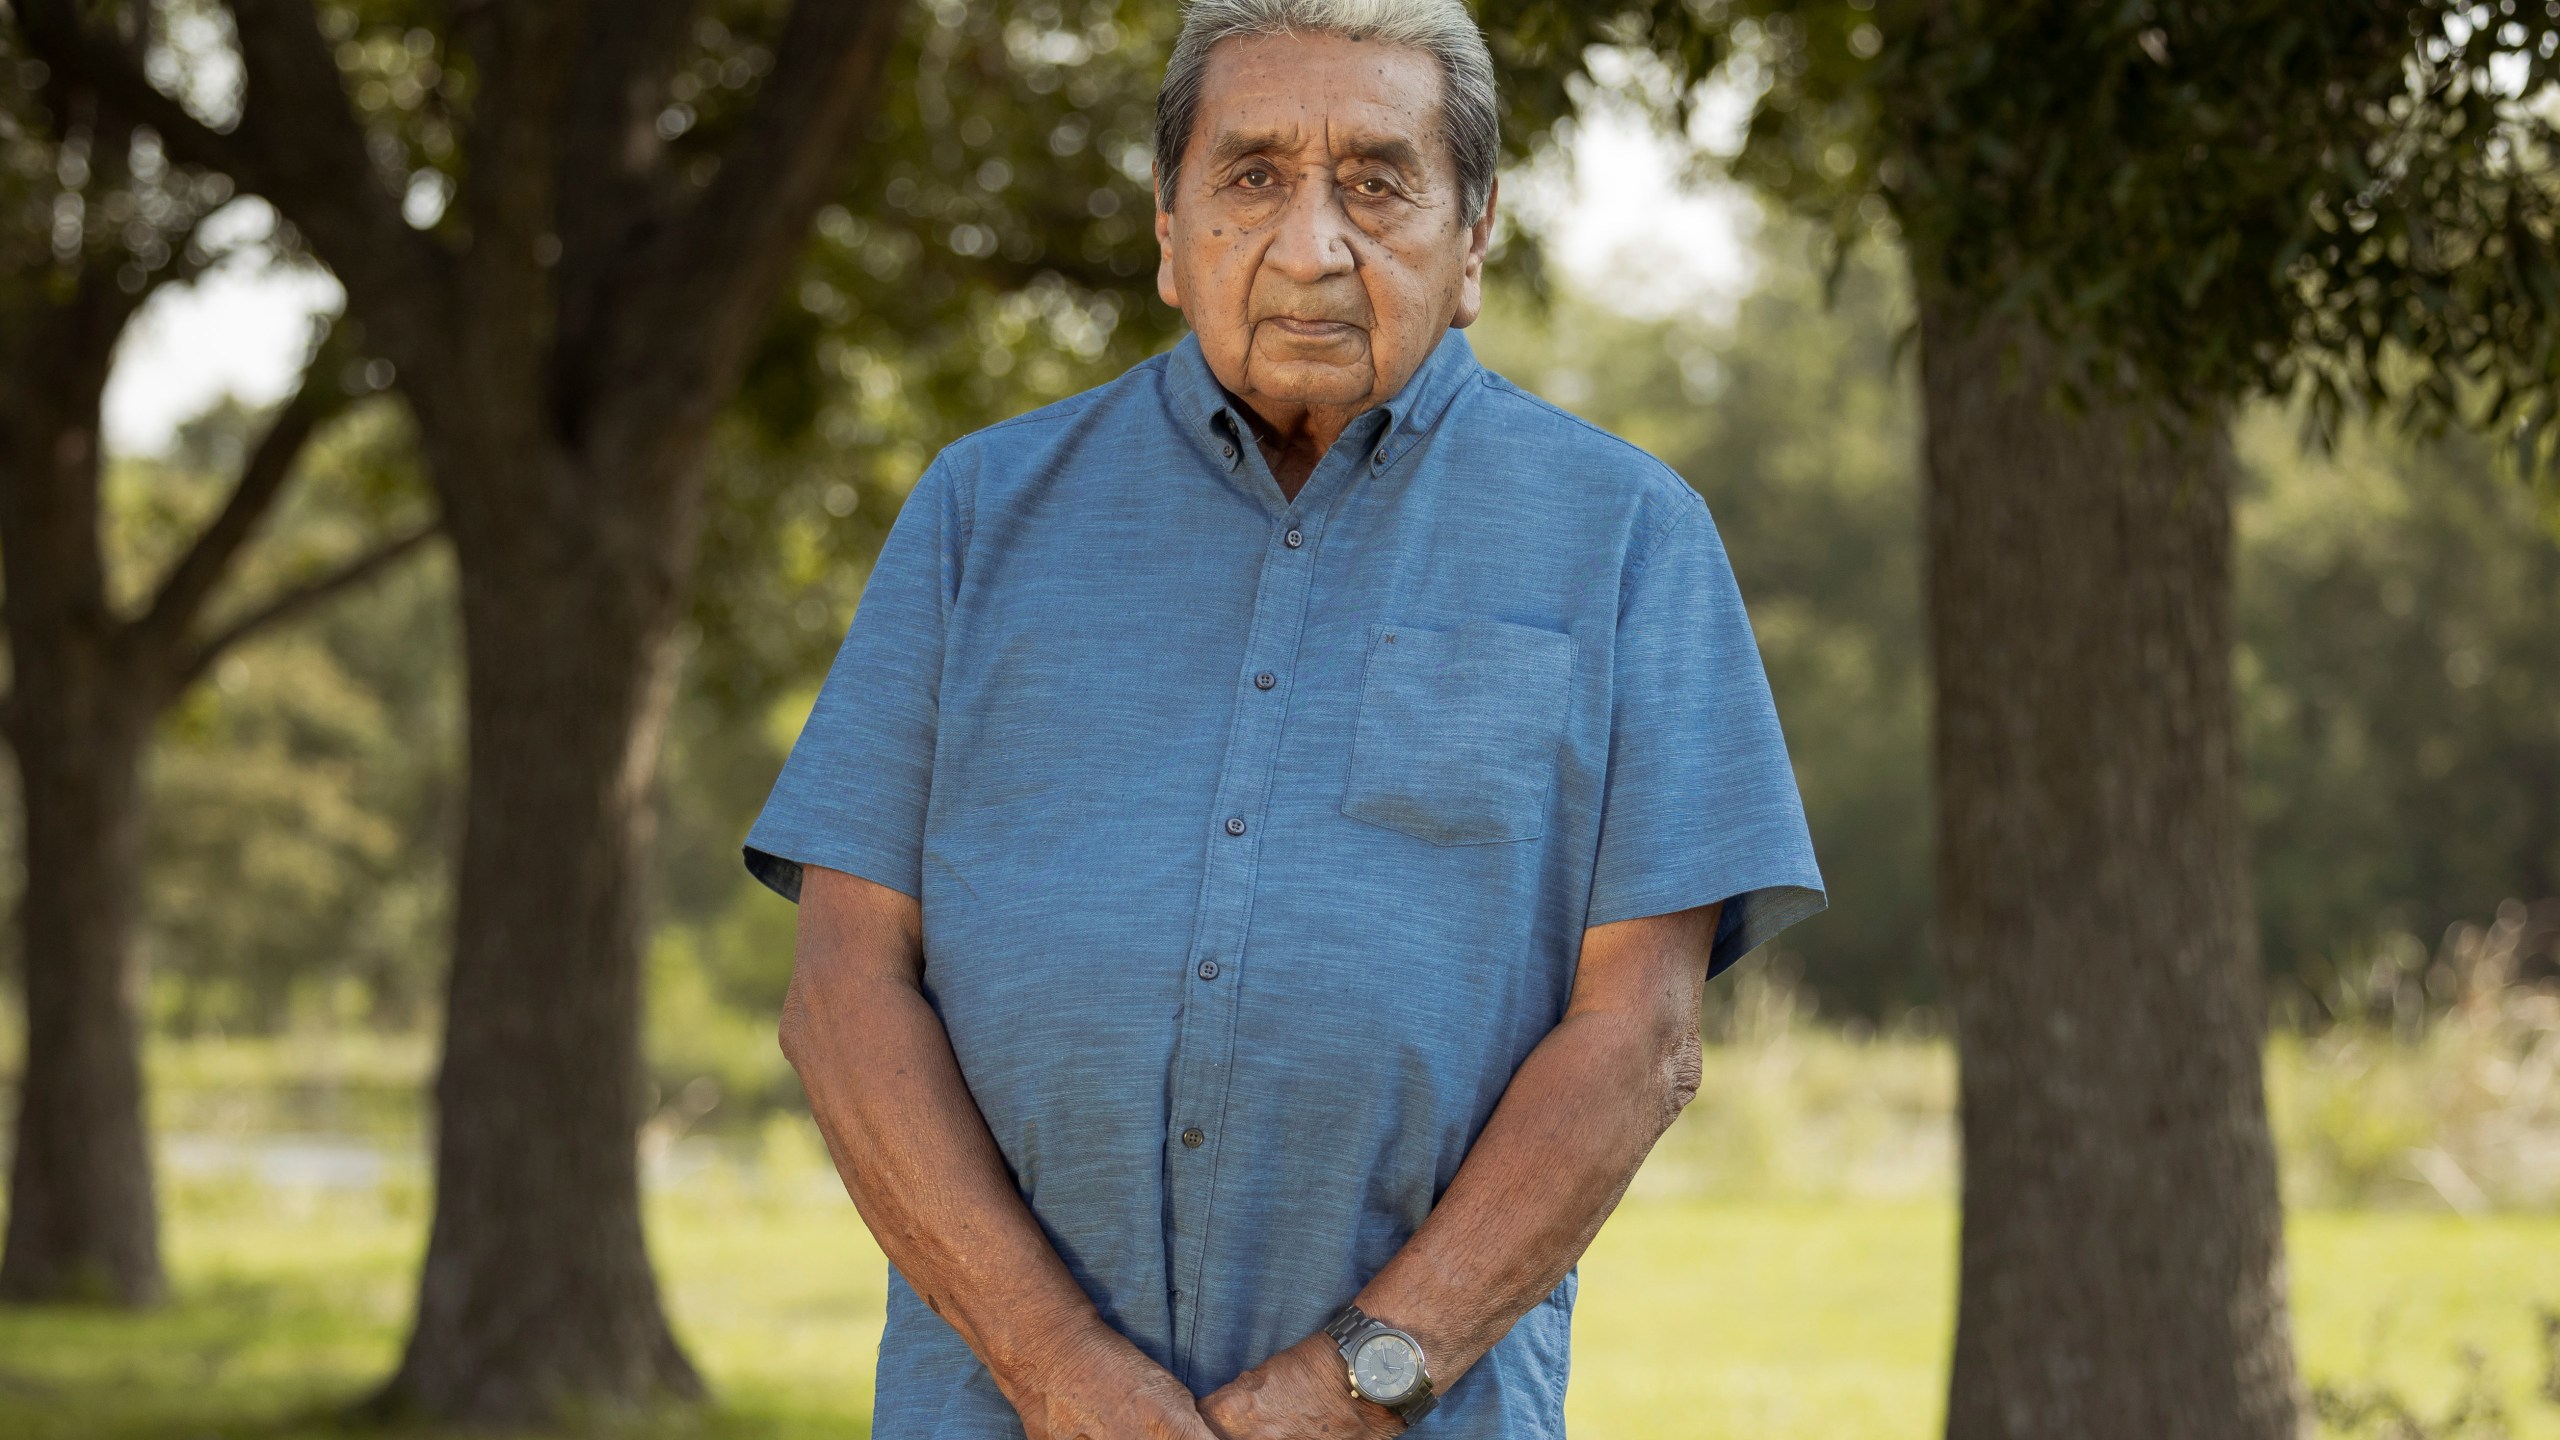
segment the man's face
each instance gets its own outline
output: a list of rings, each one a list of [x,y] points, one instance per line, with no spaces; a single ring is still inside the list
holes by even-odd
[[[1397,394],[1450,327],[1471,324],[1481,306],[1481,270],[1492,227],[1492,205],[1473,226],[1463,216],[1456,166],[1438,126],[1442,81],[1437,63],[1423,50],[1327,34],[1232,38],[1218,44],[1207,59],[1199,113],[1182,159],[1174,209],[1156,214],[1162,298],[1183,310],[1218,381],[1272,419],[1313,409],[1353,414]]]

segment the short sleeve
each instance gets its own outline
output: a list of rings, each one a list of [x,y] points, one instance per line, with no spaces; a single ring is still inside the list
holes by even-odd
[[[920,898],[923,831],[933,767],[946,624],[957,589],[967,523],[946,452],[921,477],[900,509],[861,593],[853,620],[808,718],[743,846],[746,866],[762,882],[796,903],[805,864],[840,870]]]
[[[1629,559],[1614,650],[1609,755],[1587,925],[1595,925],[1724,902],[1708,973],[1719,973],[1761,943],[1827,905],[1779,720],[1744,605],[1719,537],[1704,504],[1686,495]]]

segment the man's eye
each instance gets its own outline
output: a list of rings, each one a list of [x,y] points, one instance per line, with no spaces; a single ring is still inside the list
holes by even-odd
[[[1355,183],[1355,189],[1360,193],[1371,198],[1381,198],[1392,192],[1392,185],[1381,177],[1368,177]]]
[[[1271,174],[1267,169],[1260,167],[1252,167],[1237,176],[1237,183],[1248,188],[1260,188],[1271,180]]]

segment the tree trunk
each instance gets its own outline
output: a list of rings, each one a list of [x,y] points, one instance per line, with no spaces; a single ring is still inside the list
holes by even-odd
[[[143,1099],[134,975],[128,951],[138,889],[142,819],[141,760],[159,697],[140,683],[107,602],[98,536],[100,462],[96,409],[113,343],[130,305],[111,287],[81,286],[69,304],[10,313],[0,361],[10,403],[0,411],[0,558],[5,558],[10,664],[6,730],[20,779],[25,884],[19,911],[25,1051],[18,1089],[5,1242],[0,1240],[0,1301],[153,1304],[166,1294]]]
[[[2302,1425],[2287,1314],[2279,1197],[2261,1078],[2264,1005],[2245,869],[2231,656],[2231,455],[2218,416],[2184,421],[2152,407],[2113,404],[2070,415],[2049,402],[2050,350],[2022,324],[1971,321],[1965,305],[1935,296],[1923,308],[1929,609],[1935,686],[1939,930],[1962,1065],[1963,1203],[1959,1311],[1947,1424],[1952,1440],[2294,1440]]]
[[[18,676],[13,750],[20,768],[26,884],[20,904],[26,1046],[18,1098],[5,1251],[0,1251],[0,1299],[16,1302],[108,1302],[134,1306],[158,1302],[165,1292],[139,1060],[136,988],[127,951],[140,865],[140,769],[149,711],[120,689],[96,655],[78,655],[75,665],[32,668]]]
[[[670,523],[634,512],[653,495],[690,511],[689,484],[654,485],[602,462],[581,467],[552,450],[549,458],[500,460],[519,474],[483,467],[473,485],[582,495],[546,525],[488,524],[452,510],[466,636],[470,767],[443,1059],[435,1087],[437,1199],[414,1329],[402,1363],[375,1407],[473,1423],[543,1423],[569,1404],[633,1405],[700,1394],[700,1381],[670,1332],[644,1245],[636,1156],[643,1078],[639,1039],[649,790],[672,685],[673,637],[694,539],[689,513]]]

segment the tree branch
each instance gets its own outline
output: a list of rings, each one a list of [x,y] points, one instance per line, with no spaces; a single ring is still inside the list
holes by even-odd
[[[365,297],[361,309],[378,327],[404,331],[393,347],[402,361],[414,360],[413,333],[429,329],[410,320],[444,303],[446,258],[432,240],[409,226],[369,157],[363,127],[350,108],[341,77],[310,0],[228,0],[244,65],[242,120],[234,132],[251,152],[252,172],[235,175],[274,203],[313,243],[349,290]]]
[[[133,56],[114,37],[83,24],[75,0],[14,0],[18,22],[37,56],[91,90],[110,108],[158,133],[174,158],[228,173],[243,188],[267,199],[311,239],[349,290],[363,291],[380,340],[407,361],[425,330],[405,318],[430,314],[442,303],[443,257],[430,240],[408,227],[367,156],[363,130],[348,107],[338,72],[307,0],[230,0],[246,79],[241,117],[230,131],[214,130],[150,84]]]
[[[616,280],[635,238],[659,215],[669,182],[662,163],[665,143],[655,132],[655,117],[666,101],[667,71],[682,48],[696,0],[622,0],[607,12],[589,17],[583,57],[565,106],[554,179],[555,233],[561,249],[556,275],[559,316],[558,343],[564,355],[582,354],[598,330],[609,323]]]
[[[907,7],[893,0],[795,0],[774,50],[776,63],[744,121],[723,152],[713,182],[657,236],[607,304],[609,334],[596,381],[618,390],[613,400],[643,413],[682,413],[726,394],[861,121],[874,107],[879,75]]]
[[[614,26],[613,6],[581,0],[506,0],[459,15],[448,40],[470,54],[476,80],[463,148],[467,156],[456,203],[468,226],[469,246],[459,261],[459,298],[482,317],[519,325],[523,313],[551,308],[549,269],[558,259],[540,254],[556,231],[559,144],[570,97],[594,58],[595,37]],[[589,10],[605,11],[589,24]]]
[[[669,248],[683,272],[715,275],[736,273],[741,256],[767,261],[778,269],[793,258],[856,127],[872,106],[880,72],[907,7],[896,0],[796,0],[775,46],[775,66],[740,129],[721,154],[717,176],[670,232]]]
[[[38,631],[65,625],[84,625],[109,614],[107,564],[102,542],[99,397],[108,377],[117,340],[139,299],[115,283],[116,255],[91,250],[69,273],[39,274],[23,287],[0,326],[0,462],[0,544],[15,616]],[[69,280],[66,294],[50,281]]]
[[[308,370],[301,388],[277,412],[248,458],[223,508],[169,571],[141,618],[133,624],[134,639],[145,648],[172,652],[273,504],[299,455],[319,424],[343,405],[344,397],[327,388],[316,388]]]
[[[653,125],[667,98],[668,71],[682,50],[697,0],[619,0],[608,9],[588,17],[579,64],[566,99],[554,180],[564,266],[599,246],[619,243],[654,189],[650,182],[664,147]]]
[[[172,672],[172,695],[191,684],[221,654],[255,632],[294,615],[367,580],[441,533],[441,525],[427,524],[394,539],[301,586],[281,593],[188,650]]]
[[[217,131],[191,115],[181,104],[150,85],[121,41],[89,28],[79,18],[74,0],[14,0],[17,23],[32,52],[58,73],[93,91],[105,106],[158,133],[173,157],[227,173],[246,184],[255,158],[235,140],[236,132]]]
[[[203,251],[202,261],[195,258],[199,250],[198,242],[206,222],[224,207],[215,205],[195,214],[179,233],[167,237],[170,258],[165,265],[151,274],[145,288],[143,299],[163,288],[188,284],[251,247],[251,242],[228,246],[218,251]]]

